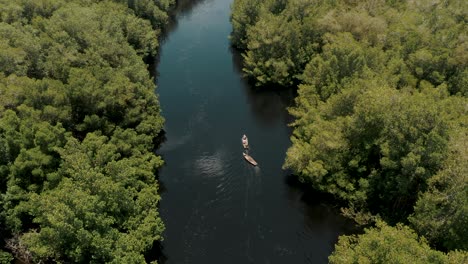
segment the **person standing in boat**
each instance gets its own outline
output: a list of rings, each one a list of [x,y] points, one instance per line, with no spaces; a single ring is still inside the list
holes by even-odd
[[[242,138],[242,141],[243,147],[247,149],[248,147],[248,139],[246,135],[244,134]]]

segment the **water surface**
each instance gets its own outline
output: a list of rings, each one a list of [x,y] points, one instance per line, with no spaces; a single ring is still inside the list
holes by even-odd
[[[161,215],[166,225],[164,236],[162,263],[227,263],[325,263],[339,235],[349,230],[351,225],[340,216],[337,209],[315,197],[304,199],[304,193],[288,181],[288,172],[282,170],[286,150],[291,144],[289,139],[291,130],[287,125],[292,120],[285,109],[293,103],[294,91],[269,91],[252,87],[242,78],[239,55],[231,49],[228,38],[231,28],[229,17],[231,0],[206,0],[189,3],[182,1],[180,10],[162,44],[160,59],[157,69],[157,91],[166,122],[166,140],[158,151],[166,163],[159,173],[162,187]],[[248,135],[251,148],[250,153],[259,164],[254,168],[243,159],[241,137],[244,133]]]

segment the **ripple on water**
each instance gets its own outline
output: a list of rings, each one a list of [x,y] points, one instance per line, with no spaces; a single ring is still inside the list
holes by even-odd
[[[219,177],[225,175],[228,164],[226,164],[224,159],[225,155],[225,151],[216,151],[213,155],[205,155],[201,156],[194,161],[195,165],[194,164],[195,169],[202,177],[206,178]]]
[[[232,165],[235,161],[234,155],[225,149],[220,149],[211,154],[205,153],[194,160],[194,170],[207,188],[208,192],[206,192],[206,201],[203,205],[212,209],[215,208],[222,215],[227,215],[231,209],[226,204],[233,200],[234,194],[240,189],[240,184],[238,174],[235,170],[235,166]]]

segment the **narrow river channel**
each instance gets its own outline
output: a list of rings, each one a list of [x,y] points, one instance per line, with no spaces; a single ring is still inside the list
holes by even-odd
[[[292,120],[285,109],[292,104],[294,95],[292,91],[275,91],[259,90],[252,87],[242,78],[239,54],[230,48],[228,36],[231,31],[229,19],[231,0],[195,1],[180,11],[162,43],[160,58],[157,68],[157,89],[166,123],[166,140],[158,151],[167,164],[160,171],[162,199],[160,213],[166,225],[162,247],[163,256],[160,263],[188,263],[192,264],[227,263],[325,263],[339,235],[351,231],[352,225],[340,216],[337,209],[314,196],[306,195],[289,180],[288,172],[281,169],[290,140],[291,129],[286,125]],[[243,159],[241,137],[244,133],[248,135],[251,148],[250,154],[259,162],[259,167],[253,167]]]

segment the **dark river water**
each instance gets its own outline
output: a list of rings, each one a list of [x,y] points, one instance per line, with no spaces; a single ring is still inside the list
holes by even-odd
[[[182,1],[175,19],[162,43],[160,58],[157,68],[157,91],[166,122],[166,139],[158,151],[166,163],[160,172],[162,199],[160,211],[166,226],[160,263],[217,263],[326,263],[339,234],[349,233],[353,226],[341,216],[336,208],[315,195],[305,194],[282,168],[286,151],[290,144],[291,129],[286,125],[292,120],[285,109],[293,103],[294,91],[269,91],[252,87],[242,78],[239,54],[231,49],[228,37],[231,31],[229,19],[231,0]],[[250,153],[259,164],[257,168],[243,160],[241,138],[244,133],[248,135],[251,148]]]

